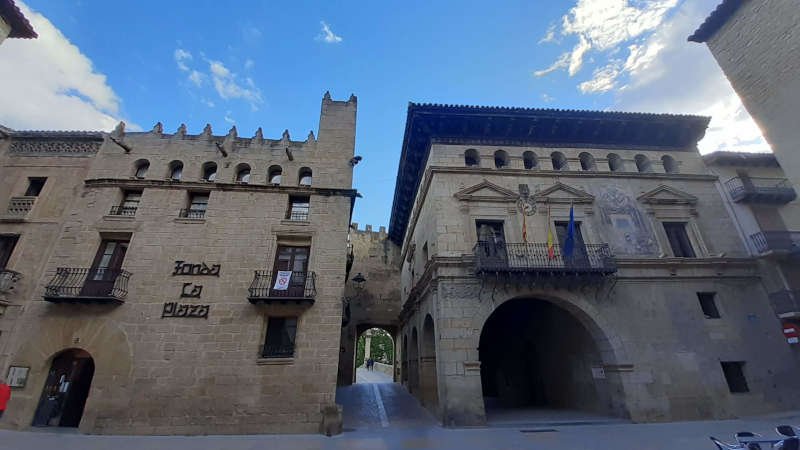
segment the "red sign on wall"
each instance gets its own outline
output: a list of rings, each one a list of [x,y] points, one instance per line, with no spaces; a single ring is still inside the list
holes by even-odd
[[[783,324],[783,332],[789,344],[798,344],[800,341],[800,330],[797,324],[787,322]]]

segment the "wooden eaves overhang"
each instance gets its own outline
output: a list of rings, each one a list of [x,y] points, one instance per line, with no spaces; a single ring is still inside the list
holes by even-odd
[[[472,145],[521,145],[587,148],[622,149],[695,152],[698,141],[704,136],[710,118],[701,116],[528,108],[468,106],[409,103],[404,138],[397,176],[389,230],[389,239],[401,246],[410,217],[416,192],[419,186],[432,143],[448,143]]]

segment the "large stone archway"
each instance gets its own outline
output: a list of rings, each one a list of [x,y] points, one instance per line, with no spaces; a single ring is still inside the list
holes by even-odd
[[[518,298],[505,302],[494,310],[482,327],[479,344],[479,358],[481,365],[481,385],[487,416],[511,408],[531,408],[551,410],[571,410],[608,415],[621,415],[612,402],[613,385],[603,374],[604,361],[594,337],[573,313],[551,301],[533,298]]]
[[[413,327],[411,334],[411,337],[408,350],[408,371],[409,375],[408,380],[408,388],[411,393],[416,396],[419,390],[419,345],[417,328]]]

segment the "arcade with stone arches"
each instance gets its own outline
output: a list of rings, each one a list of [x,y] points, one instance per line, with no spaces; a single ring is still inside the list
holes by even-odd
[[[618,354],[598,320],[597,312],[575,293],[566,294],[563,298],[521,290],[506,298],[481,302],[466,327],[463,319],[460,328],[438,329],[430,314],[416,314],[403,325],[400,337],[400,381],[421,403],[438,417],[444,425],[478,425],[490,422],[530,417],[575,418],[599,417],[611,419],[629,419],[624,388],[619,374],[605,371],[610,367],[616,367]],[[453,368],[446,375],[436,376],[446,366]],[[455,347],[475,350],[448,350]]]

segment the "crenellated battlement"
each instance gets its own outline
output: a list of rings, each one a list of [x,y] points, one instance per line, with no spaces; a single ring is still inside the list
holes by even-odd
[[[363,229],[359,229],[359,224],[355,222],[350,224],[351,233],[367,234],[378,235],[382,237],[385,237],[387,233],[385,226],[379,226],[377,231],[375,231],[373,226],[369,224],[365,224]]]

